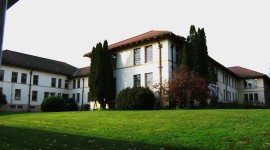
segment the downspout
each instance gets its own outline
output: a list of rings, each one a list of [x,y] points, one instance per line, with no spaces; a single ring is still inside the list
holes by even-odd
[[[159,101],[161,101],[162,97],[162,87],[163,89],[162,84],[162,51],[161,53],[162,47],[162,43],[161,45],[160,41],[156,41],[158,42],[159,56],[159,75],[160,77],[159,82],[160,86],[159,91]]]
[[[84,95],[84,79],[83,77],[83,81],[82,94],[82,104],[81,105],[83,109],[83,105]]]
[[[31,70],[30,73],[30,78],[29,87],[28,100],[28,112],[30,112],[31,111],[30,106],[31,93],[32,81],[32,76],[33,70]]]
[[[228,77],[226,73],[225,77],[226,81],[225,80],[226,84],[225,94],[224,92],[225,95],[225,99],[226,97],[225,101],[227,102],[228,101],[227,96],[227,91],[228,81]]]
[[[171,58],[172,64],[171,69],[172,67],[172,73],[174,69],[174,65],[173,52],[174,44],[171,44]]]

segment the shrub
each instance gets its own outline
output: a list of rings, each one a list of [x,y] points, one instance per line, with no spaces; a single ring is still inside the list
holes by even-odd
[[[66,107],[66,103],[64,99],[60,96],[52,96],[45,98],[42,103],[41,106],[41,110],[45,112],[53,112],[64,111]]]
[[[139,87],[128,88],[130,87],[127,88],[122,90],[118,95],[116,99],[116,107],[117,109],[128,110],[144,110],[153,109],[154,107],[155,101],[155,97],[152,91],[149,88]]]
[[[85,111],[89,111],[90,109],[90,105],[88,104],[83,104],[82,106],[82,110]]]
[[[66,100],[66,110],[69,111],[77,111],[78,110],[78,106],[74,98],[70,98]]]
[[[0,106],[4,104],[7,104],[6,97],[5,93],[4,95],[2,91],[0,91]]]

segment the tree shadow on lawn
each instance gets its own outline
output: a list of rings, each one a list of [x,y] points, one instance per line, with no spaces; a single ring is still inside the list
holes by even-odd
[[[171,150],[172,149],[200,149],[195,147],[183,147],[179,146],[179,147],[166,146],[159,144],[152,144],[140,142],[127,141],[114,139],[110,139],[88,136],[74,135],[70,134],[60,133],[41,130],[24,128],[18,127],[0,126],[0,150],[11,149],[28,149],[32,150],[39,149],[45,150],[44,149],[56,150],[61,149],[73,149],[71,150],[78,149],[105,149],[103,150],[112,149],[126,149],[124,150],[133,149],[154,149],[159,150],[162,148]]]

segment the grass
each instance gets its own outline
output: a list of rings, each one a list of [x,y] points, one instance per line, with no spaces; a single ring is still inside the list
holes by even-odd
[[[169,149],[270,149],[270,110],[258,110],[171,110],[149,111],[105,111],[83,112],[36,113],[4,113],[0,112],[0,149],[82,149],[162,149],[160,148]]]

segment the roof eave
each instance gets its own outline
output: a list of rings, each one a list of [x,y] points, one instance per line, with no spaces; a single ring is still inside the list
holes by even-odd
[[[7,9],[11,8],[14,4],[18,2],[20,0],[8,0]]]

